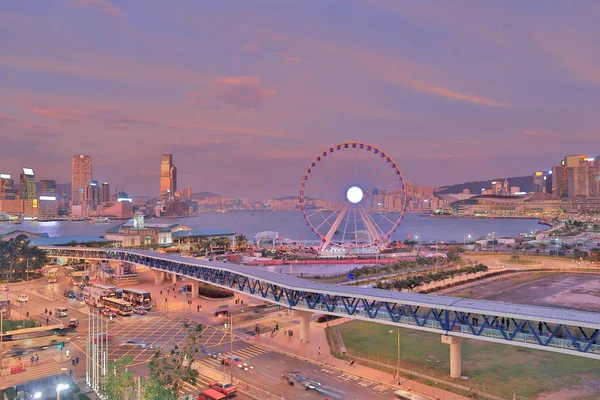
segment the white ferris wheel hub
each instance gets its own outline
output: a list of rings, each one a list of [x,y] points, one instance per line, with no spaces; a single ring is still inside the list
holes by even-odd
[[[356,186],[354,186],[349,188],[346,194],[348,201],[354,204],[358,203],[362,200],[364,195],[362,189]]]

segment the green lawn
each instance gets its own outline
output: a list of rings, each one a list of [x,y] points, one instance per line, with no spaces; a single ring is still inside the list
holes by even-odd
[[[541,263],[537,261],[525,259],[519,259],[505,259],[499,260],[500,263],[518,265],[541,265]]]
[[[488,392],[504,398],[512,398],[513,393],[526,398],[533,398],[542,392],[558,390],[562,388],[576,388],[584,381],[589,385],[600,387],[600,361],[539,350],[535,350],[507,345],[494,344],[476,340],[464,340],[462,346],[462,374],[469,377],[469,381],[473,387],[475,382],[485,385]],[[430,375],[449,374],[449,346],[442,344],[440,335],[408,329],[401,329],[401,358],[404,369],[409,367],[415,371]],[[382,361],[388,359],[393,366],[397,358],[397,333],[389,334],[390,326],[366,322],[356,322],[339,326],[345,346],[351,354]]]

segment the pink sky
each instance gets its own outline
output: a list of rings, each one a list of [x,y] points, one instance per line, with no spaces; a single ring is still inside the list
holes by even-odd
[[[135,195],[157,195],[161,153],[173,153],[181,187],[255,199],[297,194],[304,170],[319,152],[341,141],[363,141],[382,148],[395,159],[407,180],[422,185],[441,185],[473,180],[525,175],[551,166],[567,154],[600,154],[600,51],[596,38],[600,37],[600,6],[596,1],[513,2],[405,2],[380,0],[330,1],[314,0],[292,1],[213,2],[185,1],[173,3],[151,0],[139,2],[99,0],[40,1],[0,3],[0,172],[18,175],[22,167],[35,168],[38,178],[69,182],[71,155],[86,153],[94,158],[94,179],[106,181]]]

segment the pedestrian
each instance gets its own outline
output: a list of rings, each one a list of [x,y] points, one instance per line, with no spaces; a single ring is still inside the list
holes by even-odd
[[[35,358],[35,362],[37,365],[39,361],[39,357],[37,353],[36,353]]]
[[[275,326],[276,331],[279,331],[279,326],[277,322]]]
[[[201,311],[200,310],[200,305],[197,305],[197,312]]]
[[[33,355],[32,355],[30,359],[31,363],[31,366],[33,366],[35,359]]]
[[[71,379],[73,375],[73,371],[71,370],[69,370],[69,376]]]
[[[48,309],[46,308],[44,312],[46,315],[48,313]]]
[[[171,294],[170,293],[170,289],[168,287],[167,289],[167,295]]]
[[[318,355],[321,355],[321,348],[322,347],[318,346]]]
[[[46,317],[46,324],[49,325],[49,317]]]
[[[241,299],[241,305],[245,304],[244,303],[243,299],[242,301]]]
[[[160,291],[160,295],[162,296],[163,295],[163,291],[161,289]]]
[[[501,326],[503,329],[505,324],[505,320],[504,316],[501,320]]]
[[[350,366],[353,367],[354,367],[355,361],[353,358],[350,363]]]
[[[29,313],[27,310],[26,314],[26,318],[29,319]]]
[[[543,330],[543,326],[541,320],[538,324],[538,330],[540,334],[541,334]]]
[[[508,317],[506,320],[506,328],[509,329],[510,325],[510,321]]]

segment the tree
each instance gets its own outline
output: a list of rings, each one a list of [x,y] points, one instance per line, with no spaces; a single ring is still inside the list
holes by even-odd
[[[246,236],[242,234],[238,234],[235,236],[235,240],[237,248],[243,250],[247,248],[248,246],[248,241]]]
[[[178,399],[178,394],[172,392],[172,390],[166,388],[161,385],[156,379],[152,377],[148,377],[144,383],[143,400],[174,400]]]
[[[104,394],[110,399],[117,399],[130,400],[137,399],[137,385],[136,378],[128,368],[131,364],[133,360],[130,356],[124,356],[119,359],[108,364],[108,372],[104,387]]]
[[[198,375],[198,371],[193,368],[194,358],[198,352],[197,345],[203,331],[203,327],[200,323],[192,326],[185,322],[182,327],[187,330],[187,336],[181,344],[181,346],[175,345],[174,348],[164,355],[162,349],[156,350],[149,364],[150,377],[156,380],[157,384],[165,389],[170,395],[165,397],[155,397],[168,399],[171,394],[176,397],[184,382],[194,384]]]

